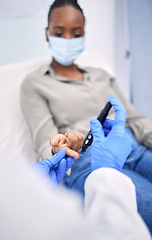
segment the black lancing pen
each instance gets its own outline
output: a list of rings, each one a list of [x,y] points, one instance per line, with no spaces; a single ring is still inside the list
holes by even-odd
[[[93,138],[91,130],[89,130],[89,131],[83,142],[83,143],[79,151],[80,154],[84,154],[84,153],[91,144],[92,144]],[[101,123],[102,124],[103,124],[112,106],[110,102],[108,101],[105,106],[102,110],[97,118]]]

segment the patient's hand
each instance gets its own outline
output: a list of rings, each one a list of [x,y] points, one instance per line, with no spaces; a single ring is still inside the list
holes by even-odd
[[[65,133],[65,135],[61,134],[57,134],[52,137],[50,143],[52,147],[52,153],[54,154],[58,152],[61,148],[65,148],[66,150],[66,155],[71,157],[78,158],[80,157],[80,154],[78,152],[82,144],[85,137],[85,135],[81,133],[77,132],[67,132],[69,133]]]

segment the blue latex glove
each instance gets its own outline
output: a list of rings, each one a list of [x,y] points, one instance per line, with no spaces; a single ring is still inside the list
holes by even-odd
[[[105,120],[102,127],[103,127],[104,134],[106,137],[111,130],[114,123],[114,120],[109,119],[105,119]]]
[[[132,149],[132,142],[125,129],[126,117],[126,112],[123,106],[119,101],[119,100],[114,97],[110,97],[109,100],[113,107],[115,111],[115,120],[111,120],[109,119],[105,121],[104,128],[102,126],[100,122],[96,119],[91,119],[90,123],[90,127],[93,135],[92,152],[91,166],[93,171],[94,170],[103,167],[107,167],[114,168],[120,171],[121,171],[124,164],[126,160]]]
[[[36,163],[31,166],[31,169],[37,172],[38,175],[43,178],[49,178],[55,185],[59,185],[59,184],[62,180],[65,174],[72,165],[75,159],[76,158],[67,157],[65,156],[66,152],[66,150],[64,149],[60,149],[59,152],[49,159],[44,160]]]

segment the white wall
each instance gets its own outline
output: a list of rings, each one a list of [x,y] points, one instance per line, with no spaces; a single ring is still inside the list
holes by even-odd
[[[131,64],[130,51],[129,34],[128,23],[127,4],[127,0],[116,0],[115,3],[115,75],[120,88],[123,90],[124,94],[127,99],[130,99],[130,68]]]
[[[0,19],[0,29],[1,33],[0,42],[0,65],[23,61],[30,60],[37,58],[49,57],[48,45],[45,40],[45,31],[48,7],[54,1],[43,0],[45,1],[44,8],[44,17],[33,17],[10,19]],[[109,65],[113,72],[115,72],[115,65],[114,61],[115,57],[115,0],[79,0],[80,5],[84,9],[84,13],[86,17],[86,50],[93,51],[98,51],[106,62]]]
[[[81,6],[83,7],[85,15],[86,15],[86,45],[88,50],[101,52],[100,53],[101,55],[109,65],[114,72],[115,72],[115,63],[114,65],[115,59],[115,0],[80,0]]]
[[[129,27],[130,42],[131,54],[131,98],[134,105],[140,114],[147,115],[152,121],[152,112],[151,107],[152,99],[152,95],[151,91],[152,87],[152,1],[150,0],[131,1],[127,0],[128,11]]]

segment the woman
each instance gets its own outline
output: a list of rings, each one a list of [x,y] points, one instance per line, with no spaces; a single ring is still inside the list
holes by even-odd
[[[123,104],[127,111],[127,115],[126,130],[133,140],[133,151],[127,160],[123,172],[131,177],[136,186],[138,210],[152,232],[152,190],[152,172],[152,151],[147,148],[152,148],[152,126],[148,118],[139,115],[131,104],[125,100],[114,79],[108,73],[101,69],[89,68],[82,68],[74,64],[74,61],[84,48],[84,36],[85,18],[82,10],[76,1],[59,0],[54,2],[50,8],[48,16],[48,26],[46,30],[47,41],[49,41],[51,53],[53,59],[51,63],[42,67],[33,73],[27,76],[21,87],[21,102],[23,111],[31,132],[34,146],[38,154],[39,160],[51,157],[52,153],[58,152],[59,146],[55,143],[64,135],[58,135],[67,133],[65,139],[69,138],[74,135],[68,132],[74,131],[75,141],[69,145],[67,154],[73,154],[71,148],[78,151],[84,137],[89,129],[89,119],[97,116],[102,108],[108,100],[110,96],[116,96]],[[91,173],[90,160],[90,149],[88,149],[84,155],[77,159],[71,169],[71,176],[65,176],[65,184],[70,188],[83,192],[85,179]],[[52,151],[48,141],[55,135],[51,143],[53,146]],[[109,118],[114,118],[114,112],[110,111]],[[73,156],[80,157],[76,151]],[[78,138],[78,146],[74,145]]]

